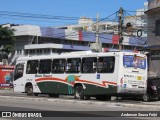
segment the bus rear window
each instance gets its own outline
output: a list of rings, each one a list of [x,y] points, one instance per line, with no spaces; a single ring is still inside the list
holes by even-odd
[[[125,68],[131,68],[131,67],[135,68],[146,69],[146,58],[138,56],[130,55],[124,55],[123,58],[123,64]]]

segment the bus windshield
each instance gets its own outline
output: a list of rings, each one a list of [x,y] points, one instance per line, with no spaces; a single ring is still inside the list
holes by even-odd
[[[125,68],[136,68],[134,69],[138,68],[142,69],[146,69],[146,58],[138,56],[132,55],[124,55],[123,58],[123,64]]]

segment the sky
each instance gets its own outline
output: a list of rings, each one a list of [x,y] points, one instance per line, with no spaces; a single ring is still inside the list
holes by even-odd
[[[78,18],[85,16],[91,18],[96,18],[97,13],[98,13],[100,18],[104,18],[114,13],[120,9],[121,6],[124,10],[131,11],[135,11],[138,9],[144,8],[144,2],[148,1],[146,0],[0,0],[0,24],[10,23],[15,24],[27,24],[43,26],[61,26],[73,24],[77,24],[78,22]],[[71,18],[67,20],[61,19],[68,17],[72,17],[72,20]],[[56,19],[55,20],[55,16],[61,16],[60,18]],[[129,14],[133,14],[135,13],[131,13]]]

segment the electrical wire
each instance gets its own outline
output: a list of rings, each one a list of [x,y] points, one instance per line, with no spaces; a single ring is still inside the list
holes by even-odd
[[[4,11],[0,11],[0,16],[3,17],[1,16],[5,17],[3,16],[7,17],[5,16],[14,17],[19,17],[25,19],[36,19],[40,20],[38,19],[49,20],[69,20],[69,21],[73,20],[77,20],[80,18],[76,17],[72,17],[58,16],[45,15],[41,14],[34,14],[26,13],[14,12]],[[103,21],[108,20],[112,21],[116,22],[114,21],[118,22],[118,11],[116,11],[116,12],[102,19],[97,22],[93,23],[94,24],[87,26],[89,27],[93,26]],[[65,39],[67,37],[73,37],[79,35],[77,31],[75,31],[66,35],[64,35],[64,32],[57,34],[56,34],[57,36],[62,35],[64,36],[60,36],[59,39],[63,39],[61,38]],[[102,36],[98,36],[101,38],[108,40],[112,40],[113,39],[106,38]],[[89,35],[89,33],[86,33],[82,36],[86,36],[91,37],[93,36]],[[132,17],[130,14],[125,11],[123,12],[127,15],[130,15]],[[115,15],[115,18],[113,19],[110,18],[114,15]],[[136,18],[136,20],[143,21],[141,20],[140,20]],[[123,18],[124,20],[124,16],[123,14]],[[135,23],[134,25],[136,25]]]

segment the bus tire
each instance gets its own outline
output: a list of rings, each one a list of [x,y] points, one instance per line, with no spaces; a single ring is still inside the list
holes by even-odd
[[[33,96],[34,94],[33,93],[33,89],[32,85],[29,85],[26,90],[27,94],[27,96]]]
[[[52,97],[59,98],[59,94],[55,94],[51,93],[50,92],[49,97]]]
[[[38,93],[34,93],[34,96],[38,96]]]
[[[74,97],[77,99],[84,99],[84,90],[82,86],[77,86],[74,91]]]
[[[101,100],[101,97],[100,96],[96,96],[96,100]]]
[[[107,100],[111,100],[111,96],[101,95],[97,96],[96,95],[96,100],[106,101]]]
[[[151,96],[148,94],[144,94],[142,97],[143,101],[145,102],[149,102],[151,100]]]
[[[84,100],[90,100],[90,96],[86,95],[84,95]]]

